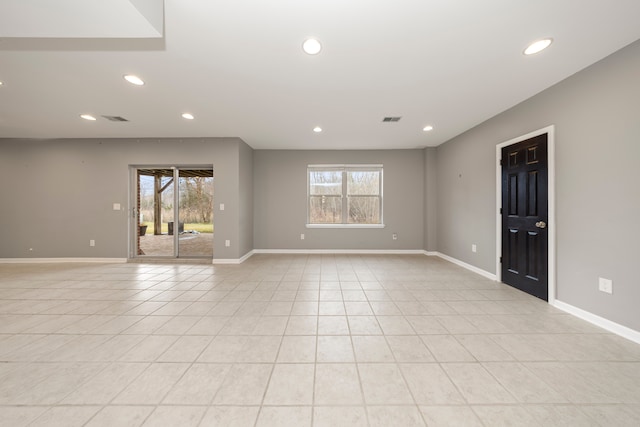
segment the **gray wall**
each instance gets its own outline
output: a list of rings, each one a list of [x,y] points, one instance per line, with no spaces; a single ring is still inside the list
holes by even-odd
[[[242,141],[239,146],[239,215],[238,219],[239,235],[239,255],[242,256],[248,253],[254,249],[253,234],[254,234],[253,225],[253,149]]]
[[[640,330],[638,303],[640,299],[640,280],[637,272],[640,236],[640,166],[640,43],[637,42],[437,148],[437,243],[439,251],[490,272],[495,271],[495,145],[552,124],[556,126],[557,299],[636,330]],[[613,296],[598,291],[598,277],[613,279]],[[471,243],[478,244],[478,254],[471,253]]]
[[[495,152],[495,145],[507,139],[496,137],[494,131],[489,130],[480,137],[465,135],[437,148],[437,193],[436,202],[437,230],[436,234],[438,251],[445,254],[490,272],[495,272]],[[477,254],[471,251],[471,244],[477,244]]]
[[[424,184],[425,188],[424,207],[424,250],[431,252],[438,251],[437,240],[437,152],[435,146],[424,149],[424,176],[425,180]]]
[[[424,248],[423,202],[424,198],[424,155],[422,150],[325,151],[256,150],[254,154],[254,244],[256,249],[394,249],[415,250]],[[382,229],[328,229],[306,228],[307,202],[307,168],[308,164],[382,164],[384,180],[383,196],[384,200],[384,222],[386,227]],[[392,240],[392,233],[398,233],[398,240]],[[301,233],[305,233],[305,240],[300,239]]]
[[[241,236],[240,227],[252,224],[247,218],[251,213],[240,216],[240,210],[250,208],[250,204],[240,205],[239,150],[244,151],[242,165],[249,163],[244,142],[235,138],[196,138],[192,139],[86,139],[34,141],[0,139],[0,237],[0,258],[105,257],[127,258],[128,254],[129,176],[129,165],[213,165],[215,177],[214,204],[225,203],[225,212],[215,211],[214,258],[239,258],[248,245],[246,236]],[[112,211],[112,203],[120,203],[125,210]],[[250,187],[246,183],[244,176],[243,193],[250,193]],[[230,248],[223,247],[226,239],[233,241]],[[96,247],[89,247],[89,239],[96,239]]]

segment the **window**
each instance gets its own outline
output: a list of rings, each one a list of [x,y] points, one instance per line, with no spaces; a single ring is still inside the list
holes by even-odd
[[[378,227],[382,226],[382,165],[308,165],[308,226],[317,226]]]

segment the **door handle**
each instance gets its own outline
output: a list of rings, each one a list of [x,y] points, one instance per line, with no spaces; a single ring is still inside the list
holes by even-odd
[[[537,228],[541,228],[542,229],[546,228],[547,224],[543,221],[538,221],[540,222],[536,222],[535,225]]]

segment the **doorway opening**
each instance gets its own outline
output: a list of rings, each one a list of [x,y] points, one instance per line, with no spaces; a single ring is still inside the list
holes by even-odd
[[[555,149],[554,126],[550,126],[496,145],[496,279],[554,304],[556,296],[556,276],[555,253],[556,230],[555,213]]]
[[[133,258],[213,258],[213,244],[214,232],[213,211],[214,177],[212,167],[177,166],[149,167],[131,167],[133,204],[135,207],[133,211],[131,253]]]

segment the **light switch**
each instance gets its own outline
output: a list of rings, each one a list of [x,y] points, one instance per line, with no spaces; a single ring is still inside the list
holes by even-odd
[[[117,211],[121,210],[121,205],[118,203],[113,203],[113,210]]]
[[[220,211],[224,211],[225,210],[225,206],[224,203],[220,203]]]

